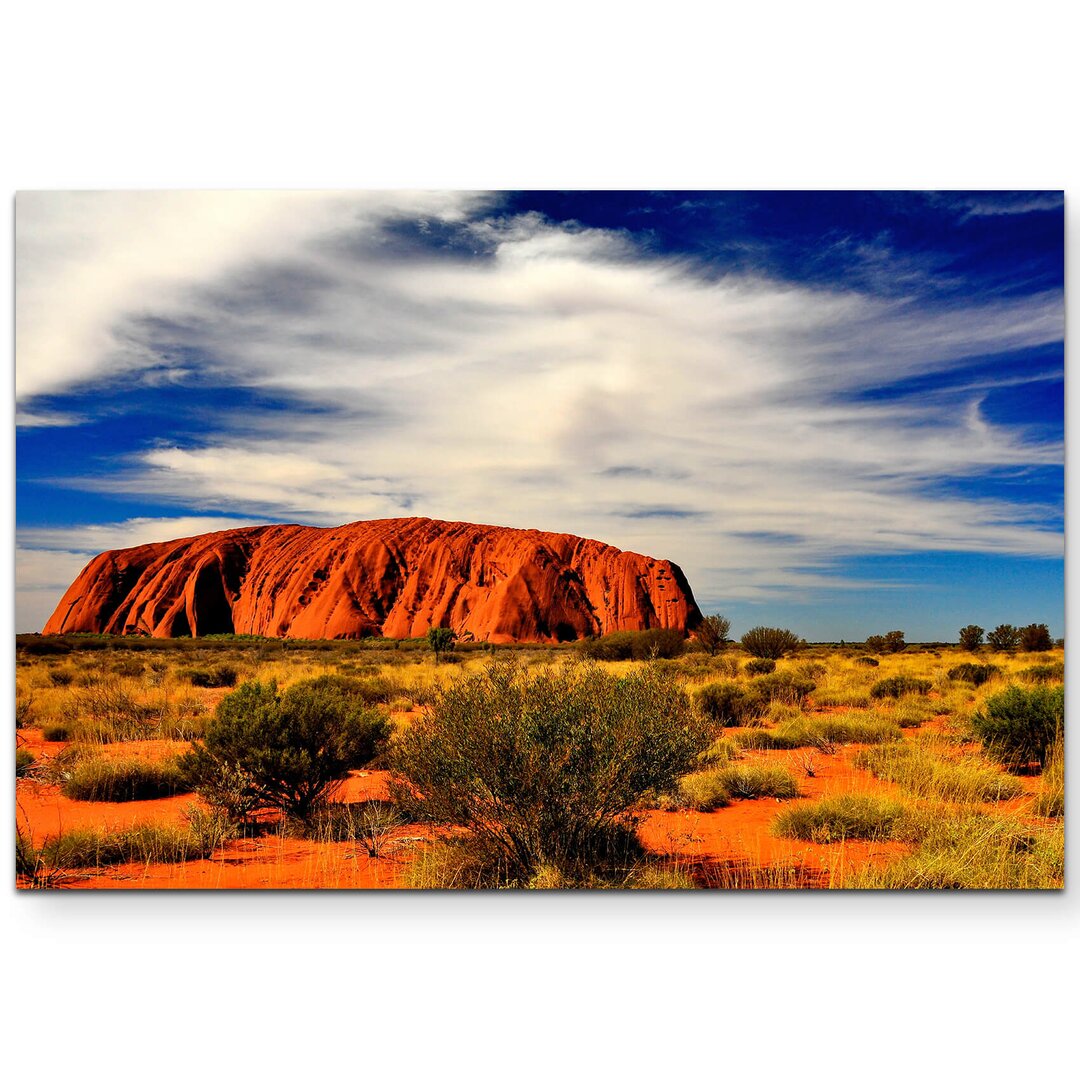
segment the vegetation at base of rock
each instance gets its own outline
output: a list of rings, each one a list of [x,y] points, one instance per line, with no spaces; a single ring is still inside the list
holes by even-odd
[[[686,643],[684,635],[679,630],[651,629],[643,631],[621,631],[608,634],[598,638],[586,638],[578,646],[583,655],[589,659],[604,661],[665,659],[675,658],[684,652]]]

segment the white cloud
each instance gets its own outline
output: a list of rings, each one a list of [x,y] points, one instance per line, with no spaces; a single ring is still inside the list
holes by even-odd
[[[880,384],[961,365],[968,357],[1062,340],[1063,306],[1059,292],[969,306],[936,306],[746,277],[710,278],[689,261],[642,256],[623,234],[551,224],[532,214],[463,224],[459,241],[485,253],[471,258],[413,250],[401,257],[380,225],[400,209],[394,197],[300,197],[291,227],[269,240],[263,234],[285,205],[257,200],[220,252],[200,267],[195,251],[213,247],[213,213],[173,261],[170,234],[139,241],[138,270],[102,302],[76,303],[74,327],[61,339],[41,335],[18,365],[29,393],[105,372],[119,361],[109,347],[72,352],[76,341],[125,340],[125,363],[169,365],[167,342],[181,341],[223,382],[295,395],[308,407],[286,414],[224,414],[199,447],[153,446],[107,478],[84,485],[172,500],[187,508],[327,524],[360,518],[414,514],[577,532],[681,562],[698,594],[709,600],[844,582],[823,572],[838,555],[943,549],[1057,555],[1061,534],[1030,525],[1027,512],[1005,501],[943,497],[926,485],[943,477],[1061,463],[1062,449],[990,423],[979,408],[985,388],[868,402],[857,395]],[[462,224],[480,199],[404,196],[401,211]],[[32,291],[42,308],[67,309],[63,293],[37,282]],[[142,290],[163,265],[173,269],[160,292]],[[136,320],[147,312],[171,320],[162,333]],[[108,231],[94,226],[95,242],[109,249]],[[127,265],[113,252],[105,265]],[[57,361],[40,371],[42,355]]]

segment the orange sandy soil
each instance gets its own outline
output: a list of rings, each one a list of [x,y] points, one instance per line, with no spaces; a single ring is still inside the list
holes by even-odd
[[[789,800],[741,800],[717,811],[650,811],[639,829],[645,850],[691,872],[701,884],[714,884],[754,868],[786,868],[804,885],[821,887],[842,879],[844,872],[873,861],[895,859],[910,850],[908,845],[894,841],[823,844],[778,839],[771,835],[771,823],[785,807],[829,795],[863,791],[900,795],[898,788],[850,765],[858,746],[843,746],[832,755],[815,754],[815,777],[807,777],[800,765],[801,751],[748,751],[744,760],[766,760],[786,767],[796,777],[803,797]],[[402,871],[419,846],[433,839],[430,828],[408,824],[388,835],[380,858],[373,859],[360,847],[347,843],[323,843],[274,835],[231,841],[209,859],[178,864],[154,863],[72,871],[63,879],[66,886],[87,888],[234,889],[393,888],[401,885]],[[183,823],[186,808],[199,802],[196,795],[127,803],[78,802],[64,797],[57,786],[24,779],[17,782],[18,823],[38,842],[64,829],[91,826],[120,828],[147,821]],[[336,796],[344,802],[386,798],[386,772],[354,772]],[[108,755],[162,757],[183,751],[187,744],[160,741],[111,744],[100,749]],[[38,729],[21,729],[18,742],[43,762],[66,744],[44,742]],[[1038,777],[1024,778],[1032,794],[998,805],[1001,811],[1022,811],[1038,788]],[[923,733],[941,727],[944,716],[923,723]]]

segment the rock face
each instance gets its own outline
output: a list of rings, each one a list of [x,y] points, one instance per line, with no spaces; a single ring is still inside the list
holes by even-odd
[[[451,627],[461,636],[497,643],[517,641],[556,642],[619,630],[692,629],[701,617],[683,573],[677,565],[570,535],[413,518],[356,522],[334,528],[276,525],[237,529],[103,553],[93,559],[69,588],[44,628],[44,634],[68,632],[143,633],[158,637],[234,633],[299,638],[417,637],[433,626]]]

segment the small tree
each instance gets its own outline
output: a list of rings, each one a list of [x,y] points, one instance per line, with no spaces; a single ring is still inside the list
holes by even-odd
[[[866,648],[872,652],[882,652],[886,651],[886,638],[882,635],[871,635],[866,639],[865,644]]]
[[[752,656],[771,659],[780,659],[788,653],[796,651],[801,646],[801,639],[789,630],[759,626],[748,631],[741,637],[741,644]]]
[[[1016,628],[1009,624],[1001,624],[987,635],[987,642],[992,650],[1006,652],[1012,652],[1018,647],[1020,640],[1020,631]]]
[[[697,630],[697,637],[705,651],[710,655],[715,656],[724,649],[728,642],[728,635],[730,631],[730,620],[718,614],[705,617]]]
[[[891,630],[885,634],[885,651],[892,653],[903,651],[906,646],[905,639],[905,633],[901,630]]]
[[[978,647],[982,645],[984,638],[984,628],[974,624],[969,624],[961,629],[959,633],[959,642],[960,646],[969,651],[975,651]]]
[[[413,723],[395,743],[390,759],[393,797],[406,812],[417,819],[466,827],[488,861],[516,882],[527,883],[545,866],[578,879],[626,853],[613,850],[630,839],[635,807],[646,792],[670,790],[711,740],[710,727],[695,720],[684,690],[658,672],[643,668],[620,679],[589,663],[530,671],[513,661],[502,660],[453,682],[436,700],[429,714]]]
[[[442,627],[431,627],[427,634],[427,641],[434,653],[436,665],[438,664],[443,654],[452,650],[457,636],[453,629]]]
[[[210,802],[227,810],[233,817],[244,817],[262,808],[280,809],[286,816],[307,819],[352,769],[368,763],[391,734],[389,722],[380,712],[366,706],[331,676],[296,684],[281,694],[274,682],[248,682],[222,699],[206,729],[202,745],[195,744],[181,760],[181,769],[197,791]]]
[[[1019,630],[1021,650],[1026,652],[1049,651],[1053,646],[1053,640],[1046,624],[1031,624]]]

